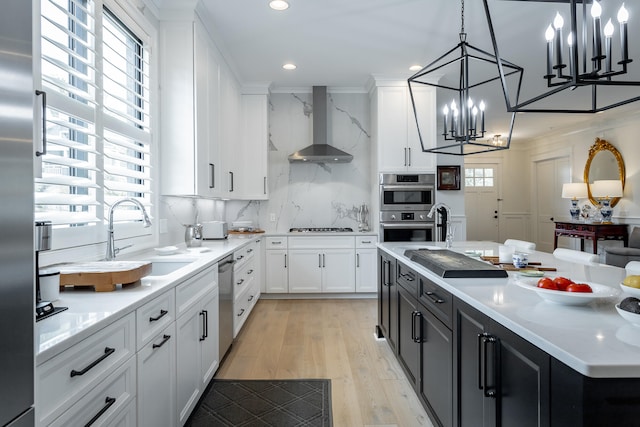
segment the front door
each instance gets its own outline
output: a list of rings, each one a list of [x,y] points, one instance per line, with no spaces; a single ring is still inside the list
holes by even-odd
[[[498,164],[474,164],[465,166],[465,213],[467,220],[467,240],[499,241],[498,184]]]

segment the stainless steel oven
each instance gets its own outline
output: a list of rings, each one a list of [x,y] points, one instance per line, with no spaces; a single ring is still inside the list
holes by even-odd
[[[435,174],[380,174],[380,211],[428,211],[435,202]]]
[[[427,211],[412,211],[408,212],[389,211],[380,213],[380,240],[384,242],[430,242],[435,240],[435,235],[436,226],[435,222],[426,216]]]

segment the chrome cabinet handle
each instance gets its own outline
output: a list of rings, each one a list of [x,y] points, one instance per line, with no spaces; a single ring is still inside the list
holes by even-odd
[[[321,259],[322,255],[320,254],[318,254],[319,260],[318,267],[321,268],[322,268],[322,263]]]
[[[325,254],[322,254],[322,267],[324,268],[326,267],[325,260]]]
[[[356,254],[356,267],[359,268],[360,266],[360,264],[359,260],[360,262],[359,254]]]
[[[46,146],[47,144],[46,118],[46,113],[47,101],[46,99],[47,95],[45,91],[37,90],[35,92],[36,96],[42,96],[42,104],[41,102],[42,108],[42,151],[36,151],[36,156],[41,156],[47,154]]]
[[[210,171],[210,181],[209,188],[215,188],[215,166],[213,163],[209,163]]]
[[[104,354],[81,370],[77,372],[75,369],[70,372],[70,377],[80,376],[83,375],[93,368],[109,356],[115,352],[115,348],[105,347]]]
[[[230,171],[229,173],[230,177],[230,187],[229,192],[233,192],[234,190],[234,173]]]
[[[266,175],[263,179],[263,194],[266,195],[267,193],[267,179]]]
[[[427,297],[436,304],[441,304],[445,302],[444,300],[439,297],[433,292],[432,292],[428,291],[430,292],[426,292]]]

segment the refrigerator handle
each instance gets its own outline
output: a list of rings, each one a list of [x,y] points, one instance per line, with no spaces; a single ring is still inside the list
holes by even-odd
[[[47,140],[46,127],[46,111],[47,103],[46,96],[47,96],[45,91],[37,90],[35,92],[36,96],[42,96],[42,103],[41,101],[42,108],[42,151],[36,151],[36,156],[41,156],[47,154],[46,149]]]

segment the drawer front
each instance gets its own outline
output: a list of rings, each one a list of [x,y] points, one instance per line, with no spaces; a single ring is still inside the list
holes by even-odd
[[[239,298],[234,302],[234,318],[233,322],[234,328],[234,339],[240,330],[249,313],[250,304],[248,296],[248,292],[244,292],[246,293],[241,294]]]
[[[396,279],[397,283],[408,291],[413,297],[418,298],[418,294],[419,280],[420,276],[416,272],[400,262],[397,262],[396,271]]]
[[[79,399],[85,395],[126,360],[135,354],[135,313],[130,314],[108,326],[44,363],[36,368],[36,400],[38,419],[41,424],[48,424],[68,409]]]
[[[254,280],[256,274],[255,268],[254,261],[255,260],[251,259],[241,267],[238,271],[234,271],[234,298],[238,298],[251,284],[258,280]]]
[[[420,291],[419,300],[441,321],[449,328],[452,329],[453,309],[453,298],[452,294],[433,282],[421,276],[419,277],[420,286]]]
[[[311,236],[307,237],[288,237],[288,247],[291,249],[332,249],[355,248],[355,238],[352,236]]]
[[[136,367],[135,356],[131,358],[92,390],[86,394],[73,406],[50,425],[54,427],[79,426],[92,424],[98,426],[121,425],[125,426],[130,425],[135,427],[135,411],[130,410],[135,407],[136,385]]]
[[[266,243],[265,248],[268,249],[286,249],[288,245],[288,241],[287,237],[267,237],[266,239]]]
[[[356,248],[376,248],[377,240],[377,236],[356,236]]]
[[[210,267],[181,284],[176,287],[176,316],[179,316],[195,304],[199,302],[202,297],[217,286],[218,280],[218,266],[217,263]]]
[[[136,310],[136,327],[137,349],[139,350],[144,346],[155,336],[175,320],[175,293],[173,288],[159,297],[158,297]]]

